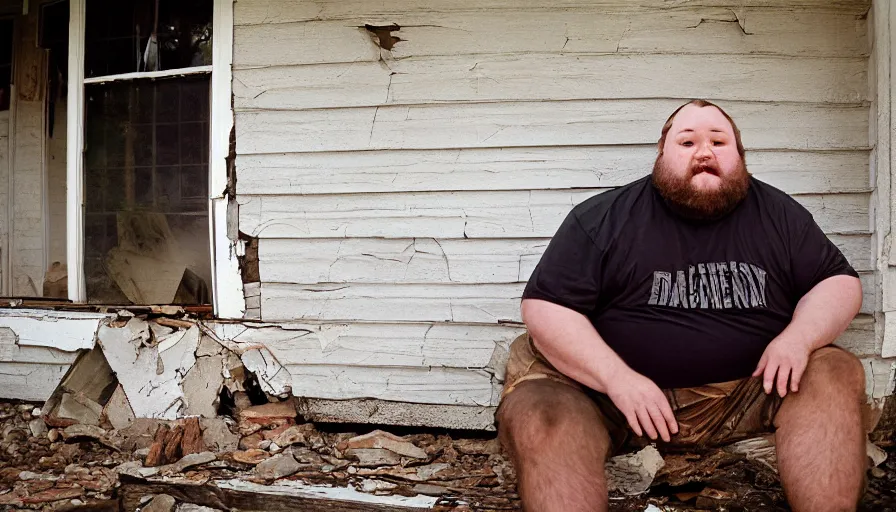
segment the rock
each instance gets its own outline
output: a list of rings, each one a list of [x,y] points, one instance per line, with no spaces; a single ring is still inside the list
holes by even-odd
[[[882,469],[878,467],[875,467],[871,468],[871,473],[872,477],[879,479],[885,478],[887,476],[887,472]]]
[[[53,488],[48,490],[36,493],[22,498],[22,502],[26,504],[39,504],[72,499],[77,498],[83,495],[84,490],[80,488]]]
[[[268,440],[262,440],[258,445],[258,449],[264,450],[268,450],[273,443],[272,441]]]
[[[501,445],[497,438],[488,440],[470,439],[459,439],[454,441],[453,445],[457,452],[467,455],[496,455],[501,453]]]
[[[139,458],[141,459],[145,459],[148,455],[150,450],[150,448],[142,448],[135,451],[134,450],[134,455]]]
[[[299,471],[303,467],[289,454],[279,454],[258,464],[255,469],[255,472],[258,477],[268,480],[273,480],[289,476]]]
[[[61,436],[59,430],[55,429],[51,429],[47,434],[47,436],[48,440],[52,443],[57,442],[60,438]]]
[[[390,450],[379,448],[351,448],[345,451],[346,457],[358,461],[358,466],[365,467],[373,467],[397,465],[401,463],[401,456]]]
[[[887,458],[887,452],[880,448],[870,441],[866,441],[866,449],[867,455],[871,460],[874,467],[879,466],[885,462]]]
[[[166,442],[170,429],[165,425],[159,425],[145,460],[146,466],[153,467],[164,465],[166,460],[164,452]]]
[[[175,499],[169,495],[161,494],[163,495],[156,495],[146,506],[141,509],[141,512],[172,512],[176,505]]]
[[[298,444],[307,445],[308,441],[306,437],[310,430],[313,430],[313,426],[307,424],[305,425],[294,425],[287,428],[273,439],[274,442],[281,447],[286,447]]]
[[[117,430],[121,430],[125,429],[136,419],[132,408],[124,392],[123,387],[119,384],[106,405],[103,411],[106,418],[113,427]]]
[[[48,433],[48,429],[46,424],[42,418],[36,417],[29,422],[29,429],[33,437],[45,437]]]
[[[448,488],[436,485],[421,483],[414,485],[413,490],[414,493],[431,496],[441,496],[449,492]]]
[[[360,491],[368,493],[374,493],[378,491],[390,491],[395,489],[399,486],[396,484],[380,480],[366,479],[362,481],[362,483]]]
[[[403,456],[419,459],[426,459],[427,455],[425,451],[411,443],[399,437],[387,432],[377,430],[367,434],[350,439],[345,442],[345,447],[340,446],[341,451],[351,448],[358,449],[386,449]]]
[[[216,460],[216,455],[211,452],[203,452],[201,453],[197,453],[189,454],[185,456],[177,462],[160,468],[161,474],[171,474],[184,472],[187,469],[196,466],[209,463]]]
[[[198,505],[185,503],[182,503],[177,506],[176,512],[223,512],[219,509],[217,509]]]
[[[195,417],[185,420],[184,429],[184,433],[181,445],[183,454],[185,455],[204,452],[206,448],[203,441],[199,419]]]
[[[450,465],[443,463],[438,463],[425,466],[416,467],[416,475],[418,479],[424,481],[433,479],[438,476],[438,474],[447,469],[449,469]]]
[[[62,433],[62,438],[66,441],[82,438],[86,438],[94,440],[102,444],[115,450],[119,450],[119,445],[117,441],[108,437],[106,431],[96,426],[90,425],[73,425],[64,429]]]
[[[52,475],[40,474],[29,471],[21,471],[18,476],[18,480],[27,481],[39,480],[54,481],[58,479],[58,478]]]
[[[608,491],[617,491],[626,495],[638,495],[648,491],[658,471],[663,467],[664,462],[656,447],[648,446],[638,452],[614,457],[609,460],[606,465]]]
[[[324,461],[320,454],[310,449],[302,447],[293,447],[288,451],[298,463],[305,465],[321,465]]]
[[[141,478],[147,478],[158,475],[160,471],[160,468],[146,468],[138,461],[129,461],[113,468],[113,472],[117,474],[124,474]]]
[[[247,393],[243,391],[239,391],[234,393],[234,407],[238,416],[241,411],[246,410],[252,407],[252,403]]]
[[[203,441],[206,447],[211,450],[219,453],[233,451],[238,449],[239,437],[231,432],[227,424],[223,419],[215,418],[200,418],[200,424],[202,431]]]
[[[123,450],[130,451],[145,448],[149,448],[153,443],[155,435],[161,425],[166,425],[167,428],[166,422],[157,419],[143,418],[136,418],[125,428],[119,431],[118,434],[123,440],[121,444]]]
[[[239,448],[243,450],[260,449],[260,444],[262,443],[263,439],[261,434],[256,433],[248,436],[243,437],[239,442]]]
[[[250,449],[245,451],[238,451],[232,452],[231,456],[235,461],[247,464],[256,465],[272,456],[266,451],[258,449]]]
[[[282,451],[282,448],[276,443],[272,442],[268,445],[267,450],[272,453],[278,453]]]
[[[274,424],[282,424],[276,420],[294,420],[297,415],[295,405],[293,400],[287,400],[283,402],[278,402],[255,406],[250,407],[239,412],[239,419],[266,426]]]

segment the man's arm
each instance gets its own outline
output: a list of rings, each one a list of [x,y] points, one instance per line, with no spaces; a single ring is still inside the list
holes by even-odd
[[[788,378],[791,392],[798,392],[801,377],[807,365],[810,354],[814,351],[832,343],[842,334],[860,309],[862,301],[862,289],[859,279],[848,275],[837,275],[826,279],[814,286],[797,304],[790,324],[768,345],[753,375],[755,377],[763,375],[765,393],[771,393],[777,376],[777,392],[782,397],[786,395]]]
[[[668,401],[662,391],[649,379],[632,370],[606,343],[597,332],[587,317],[575,311],[543,300],[525,299],[522,303],[522,317],[537,348],[560,372],[588,387],[607,394],[624,415],[634,432],[641,437],[643,431],[652,439],[659,437],[668,442],[671,434],[678,433],[677,424]]]

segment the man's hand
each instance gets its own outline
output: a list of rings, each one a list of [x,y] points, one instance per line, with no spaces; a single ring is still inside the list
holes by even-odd
[[[614,404],[624,415],[632,429],[639,437],[646,433],[651,439],[656,440],[658,436],[665,442],[669,442],[672,434],[678,434],[678,426],[669,403],[665,395],[654,382],[632,370],[628,369],[623,373],[617,376],[607,383],[607,394]]]
[[[800,380],[807,366],[809,357],[813,349],[796,341],[779,336],[768,345],[763,354],[752,377],[763,376],[763,384],[766,394],[770,394],[776,386],[779,396],[783,397],[788,393],[788,378],[790,382],[790,391],[798,393]]]

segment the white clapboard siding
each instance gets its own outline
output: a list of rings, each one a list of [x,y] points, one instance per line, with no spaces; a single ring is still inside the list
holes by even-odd
[[[248,195],[321,194],[481,190],[515,190],[614,187],[624,185],[649,173],[657,153],[655,144],[635,146],[595,146],[434,150],[339,152],[335,153],[292,153],[237,156],[236,165],[239,170],[239,192]],[[748,168],[756,177],[791,194],[850,192],[867,190],[869,183],[868,151],[750,151],[747,156]]]
[[[470,284],[480,283],[491,284],[526,282],[548,244],[550,239],[496,239],[492,240],[456,239],[436,240],[428,238],[412,239],[391,239],[362,238],[354,239],[259,239],[259,268],[261,281],[266,282],[305,284],[343,283]],[[872,271],[871,262],[870,235],[831,235],[832,239],[857,271]]]
[[[676,100],[642,100],[620,101],[596,100],[595,101],[464,104],[420,106],[400,106],[292,111],[285,110],[241,112],[236,115],[237,149],[239,154],[405,149],[495,148],[529,146],[572,146],[656,144],[662,123],[683,102]],[[735,118],[747,149],[863,149],[867,147],[868,107],[849,107],[806,104],[731,103],[722,105]]]
[[[504,361],[510,342],[524,332],[524,328],[515,326],[419,323],[399,324],[369,323],[347,323],[343,324],[286,324],[282,326],[250,328],[226,339],[251,346],[264,344],[282,365],[339,365],[449,367],[458,368],[492,368]]]
[[[270,322],[303,320],[314,321],[450,322],[477,323],[521,322],[519,307],[525,283],[497,284],[307,284],[261,283],[261,320]],[[876,310],[876,290],[873,273],[861,273],[863,288],[862,314],[870,314]]]
[[[742,101],[787,101],[855,104],[867,98],[867,58],[809,59],[769,56],[603,55],[526,54],[412,58],[387,62],[363,62],[314,66],[282,66],[236,70],[234,74],[235,109],[289,109],[421,104],[448,102],[550,101],[595,99],[672,98],[704,97],[717,100]],[[697,70],[705,70],[696,81],[694,74]]]
[[[563,11],[587,13],[650,13],[656,16],[667,16],[680,11],[727,8],[732,9],[748,23],[755,9],[776,11],[782,17],[803,13],[807,11],[836,13],[864,16],[870,8],[870,0],[744,0],[640,0],[636,2],[629,0],[560,0],[549,2],[541,0],[479,0],[475,1],[441,0],[411,0],[400,2],[373,2],[365,0],[240,0],[234,6],[234,23],[238,26],[244,25],[286,23],[301,21],[336,20],[355,21],[361,16],[372,21],[380,20],[385,23],[395,22],[397,17],[413,15],[429,15],[437,18],[454,13],[472,13],[482,15],[495,11],[538,12],[548,15]]]
[[[836,341],[836,345],[846,349],[857,355],[875,355],[880,353],[880,348],[877,343],[876,337],[874,332],[875,328],[875,322],[873,316],[867,315],[860,315],[851,323],[849,327]]]
[[[372,237],[397,238],[543,238],[552,236],[572,207],[602,190],[576,190],[570,191],[538,190],[534,191],[481,192],[447,192],[312,196],[237,196],[240,203],[240,230],[248,235],[266,238],[329,238]],[[826,233],[867,233],[869,229],[869,193],[795,196],[797,200],[813,214],[816,221]]]
[[[778,11],[749,11],[739,16],[729,8],[685,8],[660,16],[653,12],[634,13],[569,11],[497,13],[409,14],[390,21],[370,19],[360,12],[354,25],[340,20],[248,25],[235,27],[234,64],[237,68],[368,61],[375,62],[381,58],[380,46],[375,43],[363,24],[386,25],[396,23],[401,27],[392,35],[401,39],[387,54],[393,59],[455,55],[547,53],[580,54],[642,54],[646,53],[709,54],[768,54],[819,57],[853,57],[868,54],[866,25],[852,15],[810,12],[794,13],[784,16]],[[265,51],[273,40],[278,42],[278,51]]]
[[[297,396],[312,398],[343,399],[352,398],[375,398],[384,400],[423,403],[488,406],[497,404],[501,389],[501,383],[488,371],[447,368],[409,367],[328,366],[322,365],[287,365],[287,369],[293,377],[292,393]]]

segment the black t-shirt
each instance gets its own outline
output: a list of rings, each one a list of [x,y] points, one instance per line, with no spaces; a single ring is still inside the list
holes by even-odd
[[[672,213],[648,176],[628,185],[590,198],[573,209],[556,233],[529,280],[523,298],[542,299],[576,311],[588,317],[604,340],[631,368],[653,380],[661,388],[688,387],[749,377],[767,345],[789,324],[798,301],[819,282],[834,275],[858,276],[836,246],[825,236],[808,211],[784,192],[753,178],[747,196],[729,215],[713,222],[693,222]]]

